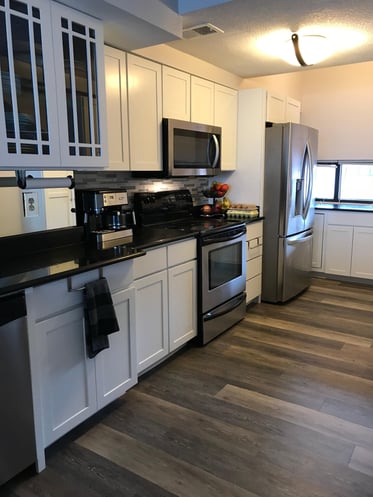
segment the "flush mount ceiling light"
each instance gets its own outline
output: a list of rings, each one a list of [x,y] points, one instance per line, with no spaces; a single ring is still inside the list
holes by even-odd
[[[256,39],[256,48],[261,54],[265,54],[270,57],[275,57],[283,59],[288,63],[295,66],[310,66],[318,63],[334,54],[350,50],[355,47],[367,42],[367,34],[347,27],[325,26],[308,26],[310,27],[300,29],[296,34],[284,29],[268,33]]]
[[[300,36],[296,33],[292,33],[290,40],[286,42],[282,56],[285,61],[292,65],[309,66],[320,62],[328,57],[331,52],[330,44],[325,36],[317,35],[302,35]]]

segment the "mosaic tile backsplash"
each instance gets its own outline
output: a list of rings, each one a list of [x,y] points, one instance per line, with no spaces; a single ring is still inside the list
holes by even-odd
[[[109,172],[99,172],[77,171],[74,175],[77,189],[127,189],[129,205],[133,205],[133,196],[135,192],[142,191],[158,191],[188,188],[191,192],[194,205],[198,205],[208,203],[208,200],[203,196],[202,191],[208,188],[209,182],[212,178],[198,178],[200,177],[163,179],[133,178],[130,173],[117,171]]]

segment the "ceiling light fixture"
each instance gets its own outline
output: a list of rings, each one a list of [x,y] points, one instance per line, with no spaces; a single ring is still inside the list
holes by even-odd
[[[326,59],[331,54],[331,48],[327,38],[324,36],[312,34],[313,35],[298,35],[297,33],[293,33],[290,39],[286,42],[285,50],[282,57],[285,61],[293,65],[310,66]]]

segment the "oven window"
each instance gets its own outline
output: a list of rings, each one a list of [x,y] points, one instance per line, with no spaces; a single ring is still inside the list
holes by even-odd
[[[209,253],[209,290],[212,290],[242,275],[242,242],[240,241],[236,243],[227,245],[217,249],[211,250]]]

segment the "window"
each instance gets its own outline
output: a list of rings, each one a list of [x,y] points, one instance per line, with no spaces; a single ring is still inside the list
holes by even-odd
[[[319,200],[338,202],[373,202],[373,163],[354,163],[337,162],[333,163],[318,163],[316,168],[313,191],[315,198]]]

